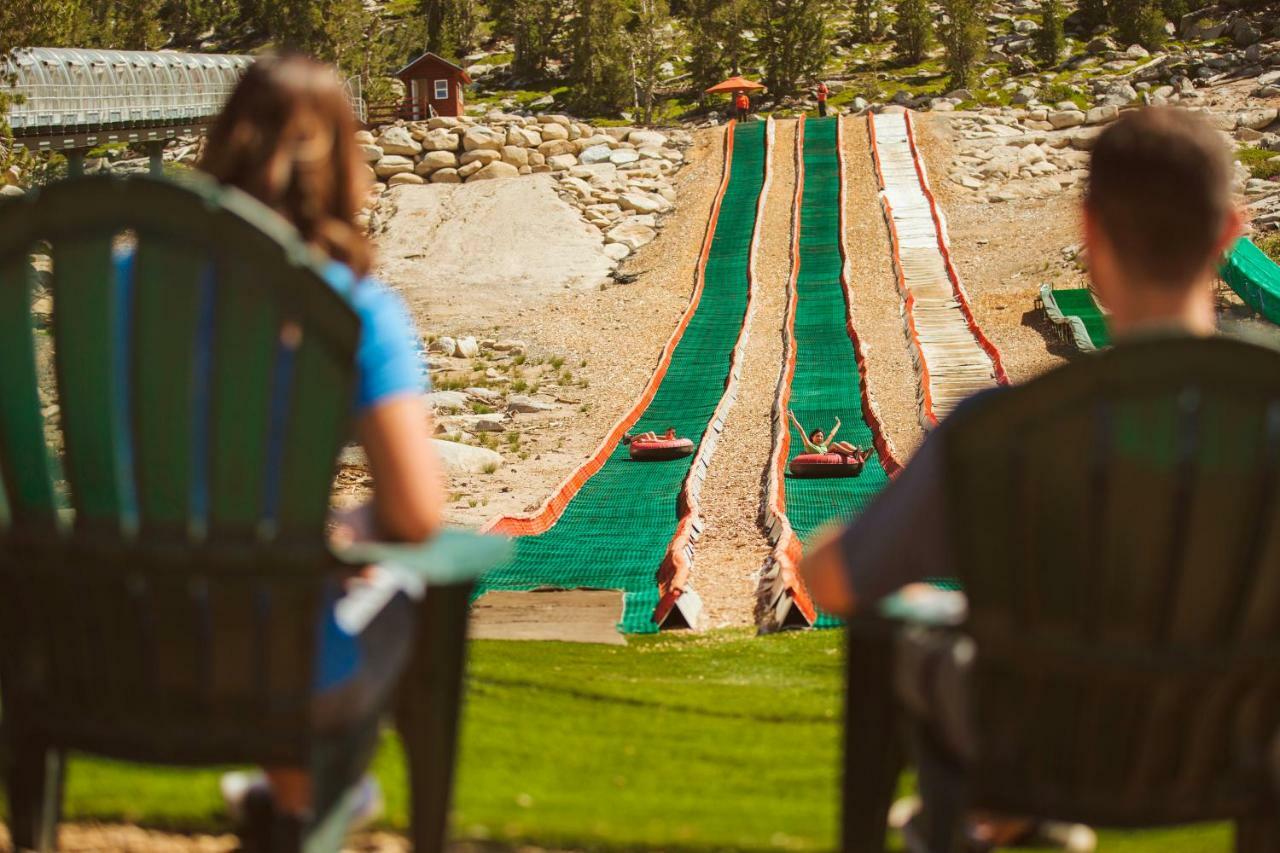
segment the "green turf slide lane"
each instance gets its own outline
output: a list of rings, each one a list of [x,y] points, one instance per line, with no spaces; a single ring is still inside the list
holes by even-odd
[[[1054,289],[1047,284],[1041,287],[1040,301],[1047,316],[1080,351],[1089,353],[1110,346],[1110,337],[1103,312],[1090,288],[1072,288]]]
[[[1280,266],[1275,263],[1247,237],[1241,237],[1220,269],[1221,278],[1254,310],[1274,324],[1280,324]]]
[[[784,361],[772,413],[774,442],[766,489],[765,521],[773,548],[762,573],[756,608],[757,623],[762,631],[835,624],[833,620],[817,611],[796,571],[804,543],[829,521],[848,520],[865,508],[900,468],[867,388],[865,358],[853,324],[846,263],[843,134],[838,117],[799,121],[796,143],[797,184],[792,217],[793,245],[784,341]],[[875,451],[859,476],[851,478],[796,478],[786,469],[791,458],[805,451],[801,437],[785,416],[790,407],[807,429],[829,431],[837,416],[843,421],[837,438]]]
[[[727,126],[724,174],[710,217],[690,302],[639,401],[614,427],[591,458],[573,474],[530,516],[496,518],[486,530],[516,537],[514,557],[483,578],[476,595],[493,590],[527,590],[541,587],[623,589],[626,604],[619,629],[629,633],[650,633],[665,624],[695,623],[700,603],[689,584],[694,542],[701,528],[699,509],[701,485],[736,390],[738,372],[751,314],[757,225],[767,191],[773,120]],[[620,440],[625,431],[662,431],[669,427],[695,442],[694,456],[666,462],[634,462]]]

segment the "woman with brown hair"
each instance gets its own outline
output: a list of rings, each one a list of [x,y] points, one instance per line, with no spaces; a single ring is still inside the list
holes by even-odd
[[[330,260],[324,272],[330,286],[347,298],[362,324],[357,356],[357,430],[375,482],[374,501],[335,518],[335,538],[422,541],[440,527],[442,492],[440,469],[430,442],[431,424],[421,398],[426,384],[417,349],[418,335],[400,298],[381,284],[368,278],[372,262],[371,244],[353,221],[371,187],[355,142],[356,124],[344,87],[332,69],[303,55],[260,59],[246,73],[210,133],[200,168],[219,181],[247,192],[294,225],[305,240]],[[318,730],[340,730],[373,714],[384,705],[408,656],[415,610],[412,587],[399,585],[393,574],[374,567],[335,591],[323,625],[314,686],[313,717]],[[264,809],[282,831],[299,831],[317,804],[312,802],[311,775],[303,768],[269,768],[264,781],[245,774],[228,774],[222,787],[230,805],[244,808],[256,824]],[[376,740],[376,730],[359,745],[361,773]],[[361,788],[370,811],[378,800],[376,788],[367,778]]]

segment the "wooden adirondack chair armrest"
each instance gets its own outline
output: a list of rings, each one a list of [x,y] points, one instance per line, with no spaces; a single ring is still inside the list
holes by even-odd
[[[921,625],[933,628],[958,628],[967,620],[967,600],[962,592],[940,589],[928,584],[913,584],[883,599],[876,607],[877,615],[898,624],[911,625]]]
[[[451,586],[471,583],[507,558],[513,549],[511,541],[502,537],[483,535],[461,530],[444,530],[431,539],[421,543],[399,543],[361,542],[333,548],[333,552],[339,560],[353,567],[377,564],[391,569],[409,573],[420,579],[428,586]]]

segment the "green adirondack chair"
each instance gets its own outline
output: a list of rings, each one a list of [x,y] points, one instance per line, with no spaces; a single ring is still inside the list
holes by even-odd
[[[892,670],[885,626],[869,619],[851,629],[844,849],[883,850],[885,813],[897,774],[902,746],[880,734],[906,722],[919,764],[929,766],[934,784],[921,792],[933,818],[925,827],[933,853],[951,850],[965,811],[972,807],[1107,826],[1143,827],[1205,821],[1235,821],[1238,851],[1280,851],[1280,352],[1233,340],[1162,339],[1124,345],[958,411],[945,444],[953,550],[970,605],[963,631],[977,643],[971,697],[978,756],[969,763],[947,754],[886,698]]]
[[[358,755],[369,750],[385,708],[343,731],[314,735],[309,706],[321,595],[326,579],[376,560],[417,572],[428,585],[411,660],[393,708],[411,765],[413,837],[418,850],[440,850],[444,842],[459,707],[468,596],[472,579],[507,553],[504,541],[450,532],[425,545],[361,545],[337,554],[326,545],[325,524],[336,456],[350,432],[359,319],[322,279],[316,258],[286,223],[244,194],[195,179],[181,185],[156,178],[93,177],[69,180],[0,207],[0,664],[11,832],[16,846],[48,850],[55,843],[64,753],[75,750],[129,760],[178,764],[242,763],[313,768],[317,816],[297,841],[306,850],[339,849]],[[38,284],[28,253],[46,245],[53,258],[51,334],[33,322],[32,301]],[[111,249],[123,233],[136,245],[131,310],[123,313]],[[52,344],[58,413],[42,395],[40,357]]]

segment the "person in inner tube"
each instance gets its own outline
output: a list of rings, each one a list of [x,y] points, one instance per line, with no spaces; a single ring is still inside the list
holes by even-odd
[[[677,439],[676,431],[674,426],[669,426],[662,436],[658,436],[654,431],[648,431],[634,436],[629,433],[623,435],[623,441],[625,446],[637,441],[641,442],[666,441],[673,441]]]
[[[820,455],[837,454],[852,462],[863,462],[869,454],[865,451],[848,442],[835,442],[834,438],[841,425],[840,417],[835,418],[833,427],[829,435],[825,435],[821,429],[816,429],[811,432],[807,432],[798,420],[793,410],[788,410],[789,416],[799,431],[807,453]]]

